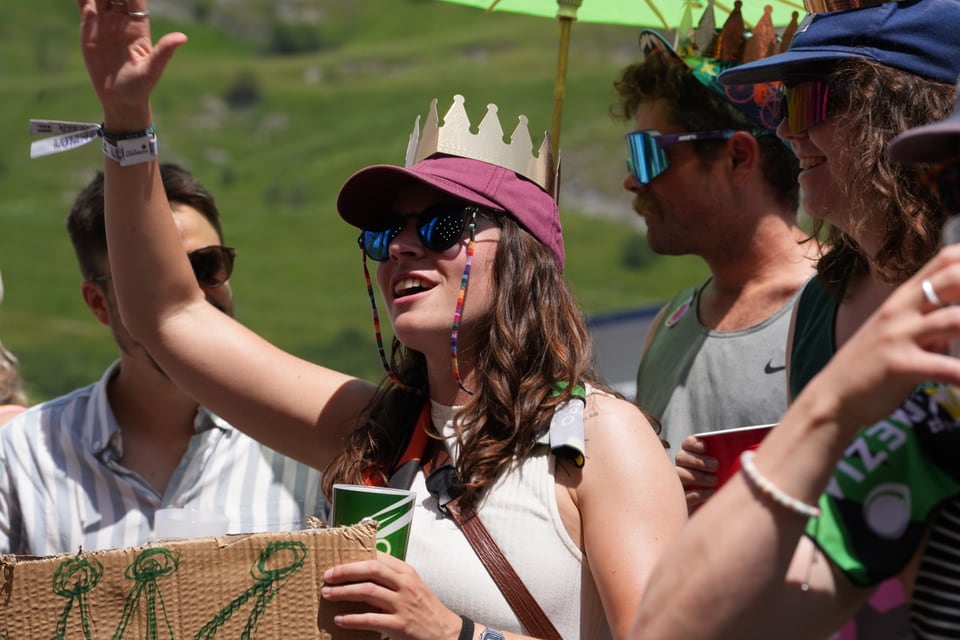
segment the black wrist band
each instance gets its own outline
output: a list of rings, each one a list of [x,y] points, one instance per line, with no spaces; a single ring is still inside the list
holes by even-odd
[[[460,617],[462,622],[459,635],[458,636],[458,640],[473,640],[475,625],[474,621],[467,617],[460,614]]]
[[[103,128],[103,124],[101,122],[100,129],[100,135],[106,139],[115,141],[126,140],[130,140],[148,136],[156,133],[157,130],[155,122],[145,129],[140,131],[124,133],[119,133],[109,132]]]

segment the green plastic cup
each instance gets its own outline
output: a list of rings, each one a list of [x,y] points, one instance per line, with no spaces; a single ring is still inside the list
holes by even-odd
[[[333,501],[332,510],[333,526],[345,526],[372,520],[377,521],[378,526],[376,546],[378,550],[404,560],[407,551],[416,493],[411,491],[389,488],[347,484],[334,484],[333,489]]]

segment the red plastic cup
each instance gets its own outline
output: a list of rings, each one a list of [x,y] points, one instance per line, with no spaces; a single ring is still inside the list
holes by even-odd
[[[740,455],[743,451],[756,449],[767,434],[776,424],[764,424],[695,434],[706,443],[706,454],[719,460],[716,472],[717,480],[716,488],[720,488],[729,478],[741,469]]]

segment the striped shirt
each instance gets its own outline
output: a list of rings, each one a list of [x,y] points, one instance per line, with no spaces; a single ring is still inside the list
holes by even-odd
[[[143,545],[150,537],[154,513],[158,508],[181,507],[227,514],[230,534],[303,529],[306,514],[325,518],[325,504],[320,487],[320,473],[257,443],[202,407],[195,418],[195,432],[163,495],[138,475],[121,465],[122,435],[107,399],[107,383],[119,368],[115,362],[97,383],[29,409],[0,428],[0,553],[47,555]]]
[[[931,639],[949,639],[960,638],[960,498],[954,498],[940,510],[925,549],[914,588],[911,615],[911,621],[918,638]]]

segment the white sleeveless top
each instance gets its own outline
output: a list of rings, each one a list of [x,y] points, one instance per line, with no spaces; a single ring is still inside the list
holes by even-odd
[[[557,506],[554,472],[555,457],[545,446],[521,464],[511,466],[488,490],[477,511],[487,529],[529,590],[564,639],[609,639],[611,635],[593,578],[582,554],[562,523]],[[463,534],[453,521],[440,513],[436,501],[426,489],[424,474],[419,472],[410,487],[418,494],[406,559],[448,609],[495,629],[525,634],[518,619]],[[446,437],[445,443],[452,460],[456,460],[457,452],[452,424],[453,408],[432,402],[431,415],[434,426]]]

